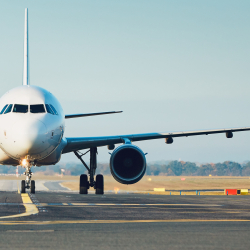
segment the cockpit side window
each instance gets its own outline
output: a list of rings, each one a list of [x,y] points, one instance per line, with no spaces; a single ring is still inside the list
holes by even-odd
[[[28,111],[28,105],[16,104],[15,103],[13,110],[13,112],[20,113],[27,113]]]
[[[1,111],[0,114],[3,114],[8,105],[9,104],[6,104]]]
[[[55,115],[59,115],[58,114],[56,110],[53,105],[50,104],[50,106],[53,111]]]
[[[10,104],[5,111],[4,114],[10,113],[12,109],[12,106],[14,105]]]
[[[54,113],[50,106],[51,105],[45,104],[47,112],[53,115],[54,115]]]
[[[45,109],[43,104],[38,104],[34,105],[30,105],[30,113],[45,113]]]

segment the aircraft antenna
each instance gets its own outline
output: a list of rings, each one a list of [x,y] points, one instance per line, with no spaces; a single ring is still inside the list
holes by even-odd
[[[23,77],[23,85],[29,85],[29,56],[28,39],[28,10],[26,7],[25,12],[25,19],[24,36],[24,60]]]

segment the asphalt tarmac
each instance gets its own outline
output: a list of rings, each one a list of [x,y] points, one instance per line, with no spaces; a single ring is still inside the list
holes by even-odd
[[[250,217],[250,196],[178,196],[135,194],[80,195],[69,191],[62,190],[59,182],[48,184],[44,183],[45,187],[54,191],[38,191],[34,194],[21,195],[15,191],[11,192],[0,191],[0,249],[6,249],[109,249],[235,249],[249,249]]]

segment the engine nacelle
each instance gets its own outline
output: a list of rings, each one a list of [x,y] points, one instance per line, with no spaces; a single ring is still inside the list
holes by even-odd
[[[133,184],[137,182],[144,176],[146,169],[146,159],[144,154],[142,150],[136,146],[131,144],[125,144],[115,149],[111,156],[110,161],[110,167],[111,173],[116,181],[117,181],[123,184]]]

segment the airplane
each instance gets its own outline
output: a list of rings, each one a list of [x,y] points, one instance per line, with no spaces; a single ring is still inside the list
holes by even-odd
[[[146,158],[144,152],[138,147],[131,142],[156,139],[165,139],[165,143],[172,144],[175,137],[183,137],[223,133],[229,138],[233,138],[233,132],[246,131],[250,130],[250,127],[196,131],[137,134],[95,137],[86,137],[64,138],[65,126],[65,119],[119,113],[123,111],[116,111],[81,114],[73,114],[65,115],[62,106],[53,94],[46,90],[38,86],[30,85],[29,72],[28,20],[28,10],[26,7],[25,12],[24,45],[24,57],[23,80],[22,85],[12,89],[3,95],[0,99],[0,164],[5,165],[21,166],[25,168],[26,179],[21,181],[21,193],[25,193],[26,189],[30,189],[30,193],[35,193],[35,181],[31,180],[32,176],[31,170],[32,166],[54,165],[59,162],[62,154],[73,152],[88,171],[88,175],[84,174],[80,175],[79,194],[87,194],[90,187],[94,188],[96,194],[104,194],[104,176],[99,174],[95,176],[97,165],[97,148],[107,146],[108,150],[113,150],[110,159],[110,170],[115,180],[123,184],[133,184],[139,181],[144,176],[146,169]],[[87,153],[90,153],[90,162],[89,167],[81,157]],[[115,144],[123,144],[116,148]],[[81,154],[80,150],[88,150]]]

